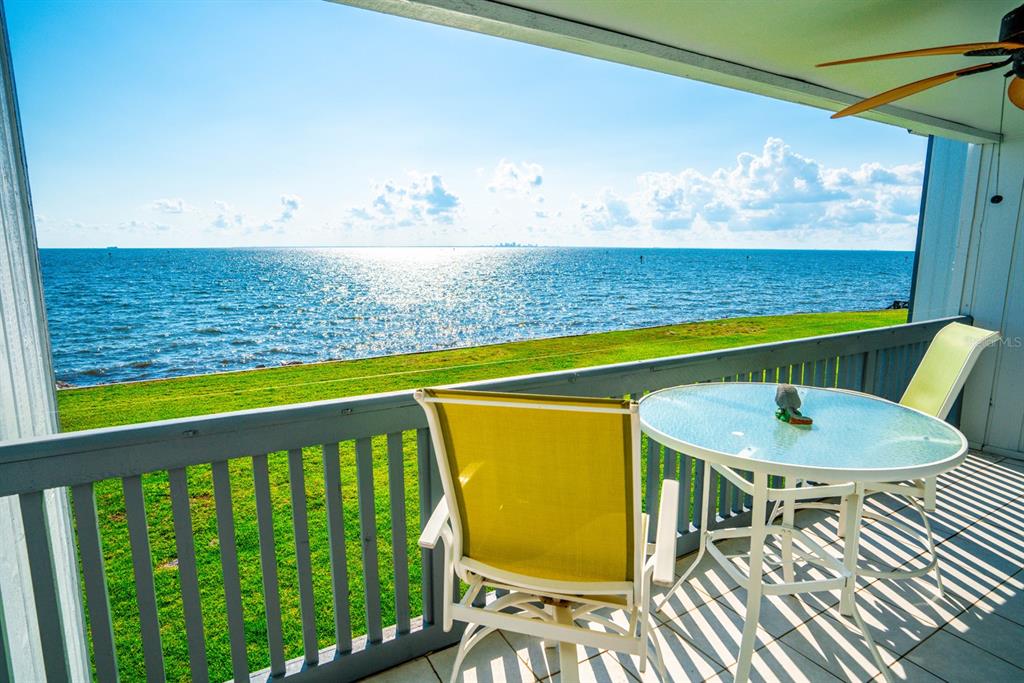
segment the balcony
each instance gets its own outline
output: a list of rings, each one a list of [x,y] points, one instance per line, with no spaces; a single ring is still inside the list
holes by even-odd
[[[939,477],[939,511],[931,518],[938,536],[946,596],[934,601],[929,582],[862,579],[857,601],[896,680],[1020,680],[1024,675],[1020,646],[1024,628],[1024,464],[1014,460],[972,453],[959,469]],[[801,597],[768,597],[762,610],[760,636],[754,658],[752,680],[801,680],[808,681],[881,680],[860,634],[836,616],[837,591]],[[658,632],[670,679],[680,681],[732,681],[745,610],[745,593],[714,563],[705,559],[690,585],[670,601]],[[493,634],[472,653],[462,667],[462,681],[545,681],[559,673],[558,653],[520,635]],[[634,657],[580,647],[579,652],[581,681],[658,681],[652,669],[641,675]],[[907,553],[905,540],[889,526],[868,522],[862,534],[862,548],[873,560],[906,569],[922,566],[920,557]],[[385,682],[406,680],[448,682],[455,647],[424,656],[368,680]],[[796,521],[841,557],[835,517],[805,511]],[[900,516],[910,511],[894,498],[873,498],[869,507]],[[678,560],[677,571],[685,569],[694,558],[693,553]],[[750,548],[735,542],[728,552],[740,555]]]
[[[45,491],[69,486],[94,674],[99,680],[270,680],[355,680],[378,674],[385,680],[446,678],[459,628],[445,634],[437,617],[441,592],[440,555],[417,549],[415,539],[441,494],[422,412],[407,391],[33,438],[0,444],[0,495],[19,495],[39,625],[48,660],[64,661],[65,644],[43,503]],[[1001,646],[1023,634],[1020,612],[1024,470],[1018,462],[977,455],[942,479],[936,521],[948,584],[946,599],[931,604],[923,582],[864,582],[858,598],[897,676],[932,674],[956,678],[957,666],[991,666],[993,678],[1022,663],[1018,654]],[[757,346],[475,383],[477,389],[594,396],[640,395],[664,387],[703,381],[780,381],[847,388],[898,399],[933,336],[950,318]],[[763,677],[871,679],[876,673],[858,638],[830,616],[835,595],[770,599],[754,669]],[[726,677],[736,651],[743,606],[724,573],[710,571],[673,599],[662,628],[670,671],[680,678]],[[724,478],[712,482],[710,500],[701,500],[696,459],[645,440],[645,509],[656,512],[660,477],[680,478],[683,498],[678,521],[677,552],[685,566],[701,515],[713,515],[712,527],[743,525],[751,518],[750,502]],[[556,674],[557,658],[546,657],[539,643],[496,634],[475,652],[463,680],[531,680]],[[895,532],[868,527],[865,552],[898,565],[914,565]],[[580,650],[597,679],[630,680],[636,668],[610,654]],[[834,519],[809,515],[799,520],[827,543],[836,543]],[[113,576],[130,577],[132,592],[110,591]],[[123,533],[127,550],[112,553],[107,534]],[[212,496],[190,495],[200,482],[212,482]],[[200,505],[211,513],[209,527],[195,525]],[[61,681],[59,665],[47,676]]]

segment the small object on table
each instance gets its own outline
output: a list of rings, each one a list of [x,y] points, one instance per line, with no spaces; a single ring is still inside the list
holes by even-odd
[[[796,387],[790,384],[780,384],[777,389],[776,396],[776,402],[779,407],[775,414],[779,420],[796,426],[810,426],[813,421],[810,417],[802,415],[799,409],[801,405],[801,401]]]

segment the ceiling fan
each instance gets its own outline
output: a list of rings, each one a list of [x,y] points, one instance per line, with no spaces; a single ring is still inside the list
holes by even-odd
[[[959,54],[970,57],[1006,57],[1004,60],[974,65],[909,83],[865,99],[835,113],[831,118],[835,119],[863,112],[963,77],[993,70],[1009,65],[1010,69],[1004,77],[1012,77],[1007,92],[1008,100],[1017,107],[1024,110],[1024,4],[1008,13],[1002,18],[998,42],[988,42],[961,44],[890,53],[823,63],[816,66],[824,67],[872,61],[922,56]]]

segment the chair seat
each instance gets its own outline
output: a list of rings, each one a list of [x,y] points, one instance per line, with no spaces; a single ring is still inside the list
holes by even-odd
[[[536,594],[540,597],[573,602],[601,603],[611,607],[628,608],[632,606],[634,586],[631,582],[575,582],[555,581],[507,571],[466,557],[459,559],[460,566],[482,580],[483,584],[491,588]]]

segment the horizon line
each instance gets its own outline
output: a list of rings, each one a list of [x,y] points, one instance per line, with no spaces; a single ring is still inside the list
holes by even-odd
[[[588,245],[549,245],[527,244],[425,245],[418,244],[373,245],[274,245],[252,246],[126,246],[112,245],[101,247],[63,246],[38,246],[39,251],[61,249],[70,250],[242,250],[297,249],[407,249],[412,248],[435,249],[477,249],[481,248],[502,249],[589,249],[612,250],[698,250],[721,251],[853,251],[896,252],[914,253],[914,248],[821,247],[732,247],[728,246],[710,247],[678,246],[610,246]]]

